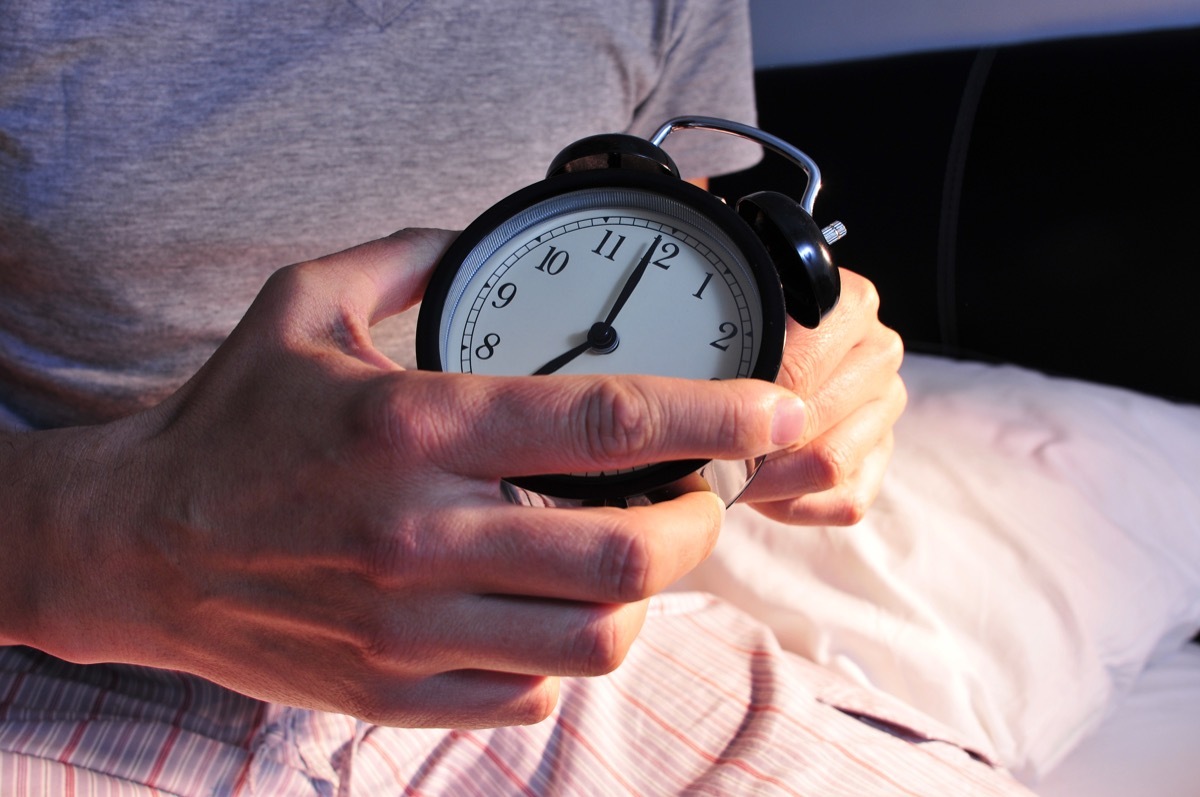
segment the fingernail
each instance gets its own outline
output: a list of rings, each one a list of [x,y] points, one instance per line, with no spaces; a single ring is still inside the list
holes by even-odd
[[[804,402],[798,397],[781,399],[776,405],[771,428],[771,438],[773,444],[782,447],[798,442],[803,436],[806,423],[806,410]]]

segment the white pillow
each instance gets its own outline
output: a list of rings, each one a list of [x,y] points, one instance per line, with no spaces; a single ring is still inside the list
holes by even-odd
[[[853,528],[803,528],[777,524],[744,507],[735,507],[714,556],[678,586],[720,594],[772,626],[785,647],[899,697],[968,736],[1030,782],[1049,770],[1094,726],[1155,654],[1180,648],[1200,624],[1200,407],[1179,405],[1114,388],[1045,376],[1031,371],[909,355],[903,369],[911,403],[897,427],[897,450],[881,495],[866,519]]]

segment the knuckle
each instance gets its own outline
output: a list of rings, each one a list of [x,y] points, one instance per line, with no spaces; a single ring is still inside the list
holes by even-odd
[[[391,604],[376,599],[371,607],[341,614],[340,635],[348,649],[349,659],[354,665],[350,670],[363,673],[428,672],[436,670],[442,665],[444,657],[437,648],[432,633],[403,612],[388,611]]]
[[[846,527],[856,525],[864,519],[871,505],[870,498],[857,491],[832,490],[824,493],[817,492],[786,500],[775,502],[760,508],[767,516],[784,523],[795,525],[817,525]]]
[[[903,361],[905,354],[905,346],[902,338],[894,329],[880,325],[879,346],[880,356],[886,368],[891,371],[898,371]]]
[[[571,660],[575,661],[578,674],[585,676],[605,675],[616,670],[624,660],[628,647],[621,634],[617,623],[612,621],[610,616],[590,624],[578,634],[572,646],[573,650],[568,654]]]
[[[558,691],[553,680],[549,678],[542,678],[505,712],[504,724],[519,725],[530,725],[539,723],[551,716],[558,704]]]
[[[871,500],[859,490],[848,490],[834,505],[828,522],[832,525],[843,526],[853,526],[864,520],[871,504]]]
[[[877,288],[871,280],[856,272],[842,269],[840,274],[842,287],[841,294],[844,299],[848,299],[857,305],[864,308],[868,311],[877,310],[880,304],[880,297]]]
[[[382,378],[376,381],[374,389],[365,392],[354,416],[355,428],[360,440],[366,447],[376,449],[387,461],[419,461],[436,460],[436,454],[440,449],[441,425],[422,411],[423,403],[417,399],[409,381],[402,375]]]
[[[314,260],[285,266],[276,270],[269,275],[259,294],[271,301],[282,303],[284,307],[307,306],[315,296],[322,295],[321,287],[324,277],[321,267]]]
[[[821,354],[816,346],[790,346],[781,365],[779,376],[776,381],[781,385],[796,392],[801,395],[806,395],[817,382],[817,375],[820,371],[821,361]]]
[[[881,303],[881,298],[877,288],[874,283],[864,277],[860,282],[861,283],[859,300],[869,313],[873,315],[878,313]]]
[[[739,391],[719,406],[721,414],[718,421],[710,426],[708,432],[714,445],[725,451],[736,450],[746,445],[748,441],[759,441],[769,434],[766,427],[770,420],[764,420],[764,415],[757,395],[751,395]]]
[[[376,690],[368,688],[364,685],[352,685],[344,690],[340,703],[341,712],[374,725],[385,725],[395,719],[384,705]]]
[[[282,267],[271,273],[266,279],[243,323],[261,326],[259,333],[263,332],[285,351],[305,351],[311,346],[302,320],[309,315],[305,312],[306,298],[311,292],[311,270],[301,264]]]
[[[348,630],[351,634],[358,656],[366,668],[373,670],[395,664],[408,649],[408,645],[401,645],[401,637],[391,625],[377,618],[364,618],[348,623]]]
[[[431,711],[414,698],[410,686],[419,686],[419,680],[406,684],[387,674],[380,673],[371,675],[345,689],[338,709],[340,713],[346,714],[373,726],[418,727],[431,725],[439,719],[437,711]]]
[[[815,491],[821,492],[837,488],[846,483],[856,469],[856,464],[849,450],[825,440],[819,440],[809,445],[808,453],[809,483]]]
[[[897,415],[902,414],[908,404],[909,398],[909,394],[907,386],[903,379],[898,374],[893,382],[892,389],[892,398],[897,408]]]
[[[378,666],[375,662],[365,661],[361,651],[356,648],[352,651],[358,658],[351,657],[341,664],[336,673],[327,683],[324,696],[338,711],[373,724],[390,725],[410,718],[406,716],[408,707],[401,701],[397,701],[397,680],[393,669]]]
[[[297,290],[307,282],[309,273],[313,270],[307,263],[299,263],[278,268],[271,273],[264,282],[260,294],[268,296],[286,296]]]
[[[646,394],[626,380],[615,378],[602,378],[596,382],[588,392],[582,405],[583,423],[589,455],[599,460],[599,464],[627,464],[629,458],[642,451],[653,442],[655,426],[651,404]]]
[[[599,583],[605,595],[611,602],[629,603],[648,598],[653,557],[648,536],[622,527],[618,527],[610,532],[602,554],[599,558]]]
[[[436,542],[438,534],[420,534],[420,529],[412,528],[407,523],[399,522],[396,528],[385,531],[367,531],[354,543],[352,555],[357,572],[364,574],[371,582],[384,584],[411,583],[418,579],[421,573],[436,570],[438,555]],[[437,522],[431,518],[430,524]]]
[[[368,697],[364,689],[359,688],[353,683],[347,683],[334,688],[330,687],[330,695],[339,712],[367,721],[371,721],[367,715],[372,713]]]

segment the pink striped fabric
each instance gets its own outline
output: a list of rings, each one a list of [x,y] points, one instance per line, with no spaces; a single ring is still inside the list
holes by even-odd
[[[478,731],[411,730],[368,726],[349,717],[262,704],[186,675],[128,667],[76,667],[21,648],[0,649],[0,795],[529,795],[854,795],[1029,795],[1007,773],[987,763],[987,751],[968,751],[956,743],[953,734],[890,697],[861,688],[781,650],[768,630],[725,604],[698,594],[656,598],[644,631],[623,666],[609,677],[564,681],[559,708],[539,725]]]

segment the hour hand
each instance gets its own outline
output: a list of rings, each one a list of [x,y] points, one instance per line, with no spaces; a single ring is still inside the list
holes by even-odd
[[[615,331],[611,325],[605,322],[598,322],[591,327],[585,341],[551,360],[535,371],[532,375],[544,375],[553,373],[589,350],[594,350],[599,353],[608,353],[615,349],[619,341]]]

